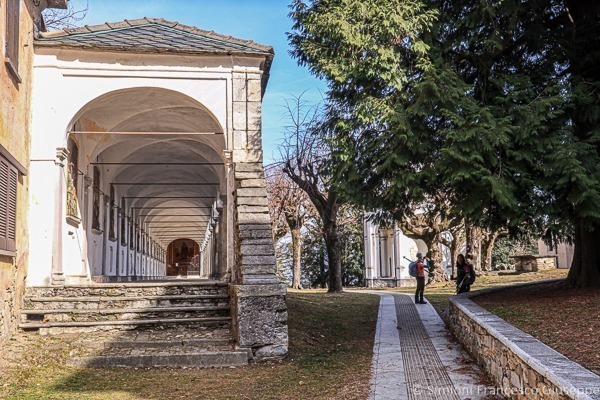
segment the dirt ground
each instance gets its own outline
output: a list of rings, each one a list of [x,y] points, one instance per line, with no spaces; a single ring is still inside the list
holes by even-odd
[[[575,362],[600,375],[600,341],[598,337],[600,330],[600,288],[578,289],[568,287],[564,282],[560,282],[506,290],[472,298],[475,302],[556,350]]]

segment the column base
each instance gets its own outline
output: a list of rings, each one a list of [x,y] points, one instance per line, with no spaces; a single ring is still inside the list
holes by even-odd
[[[288,350],[287,306],[285,302],[286,289],[284,285],[275,284],[271,285],[230,285],[230,296],[232,304],[232,314],[234,318],[234,333],[239,347],[251,349],[254,361],[264,361],[282,359],[287,356]]]
[[[58,285],[60,286],[65,285],[66,280],[63,272],[54,272],[52,273],[51,284],[54,285]]]

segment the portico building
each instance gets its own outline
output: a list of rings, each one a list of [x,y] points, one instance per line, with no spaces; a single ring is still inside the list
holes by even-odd
[[[35,83],[32,100],[29,228],[31,248],[27,281],[28,287],[93,285],[114,282],[152,281],[177,276],[229,284],[236,342],[240,347],[252,348],[256,357],[283,356],[287,351],[285,288],[278,284],[263,173],[261,131],[261,104],[274,54],[273,48],[160,19],[144,18],[43,34],[35,43],[34,75]]]

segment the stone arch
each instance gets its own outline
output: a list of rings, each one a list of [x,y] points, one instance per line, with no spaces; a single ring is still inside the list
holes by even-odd
[[[107,132],[121,130],[138,131],[144,127],[149,131],[157,131],[158,125],[153,125],[152,119],[158,119],[177,127],[179,133],[194,132],[193,128],[214,128],[209,132],[224,133],[224,128],[212,111],[205,105],[192,97],[179,91],[162,87],[142,86],[137,86],[114,90],[92,97],[74,114],[68,126],[68,130],[72,130],[79,123],[79,128],[83,128],[87,131]],[[107,111],[118,109],[109,119],[103,118],[104,122],[99,125],[97,118],[99,114],[106,114]],[[173,118],[183,117],[174,123]],[[148,118],[149,113],[153,113],[152,118]],[[199,117],[198,121],[193,119]],[[205,123],[210,120],[210,124]]]
[[[82,228],[86,234],[87,259],[92,276],[110,276],[122,274],[123,262],[105,254],[120,254],[127,251],[128,275],[156,276],[155,272],[147,270],[147,265],[164,264],[166,260],[147,260],[165,251],[172,238],[190,236],[198,243],[211,234],[225,234],[226,226],[220,213],[213,213],[214,204],[222,203],[221,194],[226,192],[227,180],[223,153],[225,149],[224,131],[220,123],[207,107],[187,95],[177,91],[153,87],[137,87],[108,92],[88,102],[75,114],[68,127],[68,137],[75,137],[79,144],[81,168],[87,177],[87,188],[91,188],[89,195],[80,197],[88,211],[83,213],[85,221]],[[216,245],[208,249],[215,252],[223,250],[223,244]],[[213,224],[219,224],[220,229],[212,230]],[[218,272],[213,277],[225,275],[223,271]],[[153,252],[155,246],[164,251]],[[108,229],[117,225],[123,229]],[[226,265],[223,261],[214,265]]]

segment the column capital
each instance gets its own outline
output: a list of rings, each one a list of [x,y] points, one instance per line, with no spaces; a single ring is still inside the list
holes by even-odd
[[[93,179],[91,177],[87,176],[85,176],[84,179],[84,188],[85,190],[89,190],[89,189],[93,184]]]
[[[233,164],[233,151],[231,150],[223,150],[223,153],[225,161],[225,165],[229,166]]]
[[[64,147],[58,147],[57,146],[56,151],[55,165],[62,167],[66,166],[65,165],[65,161],[69,155],[69,151]]]

